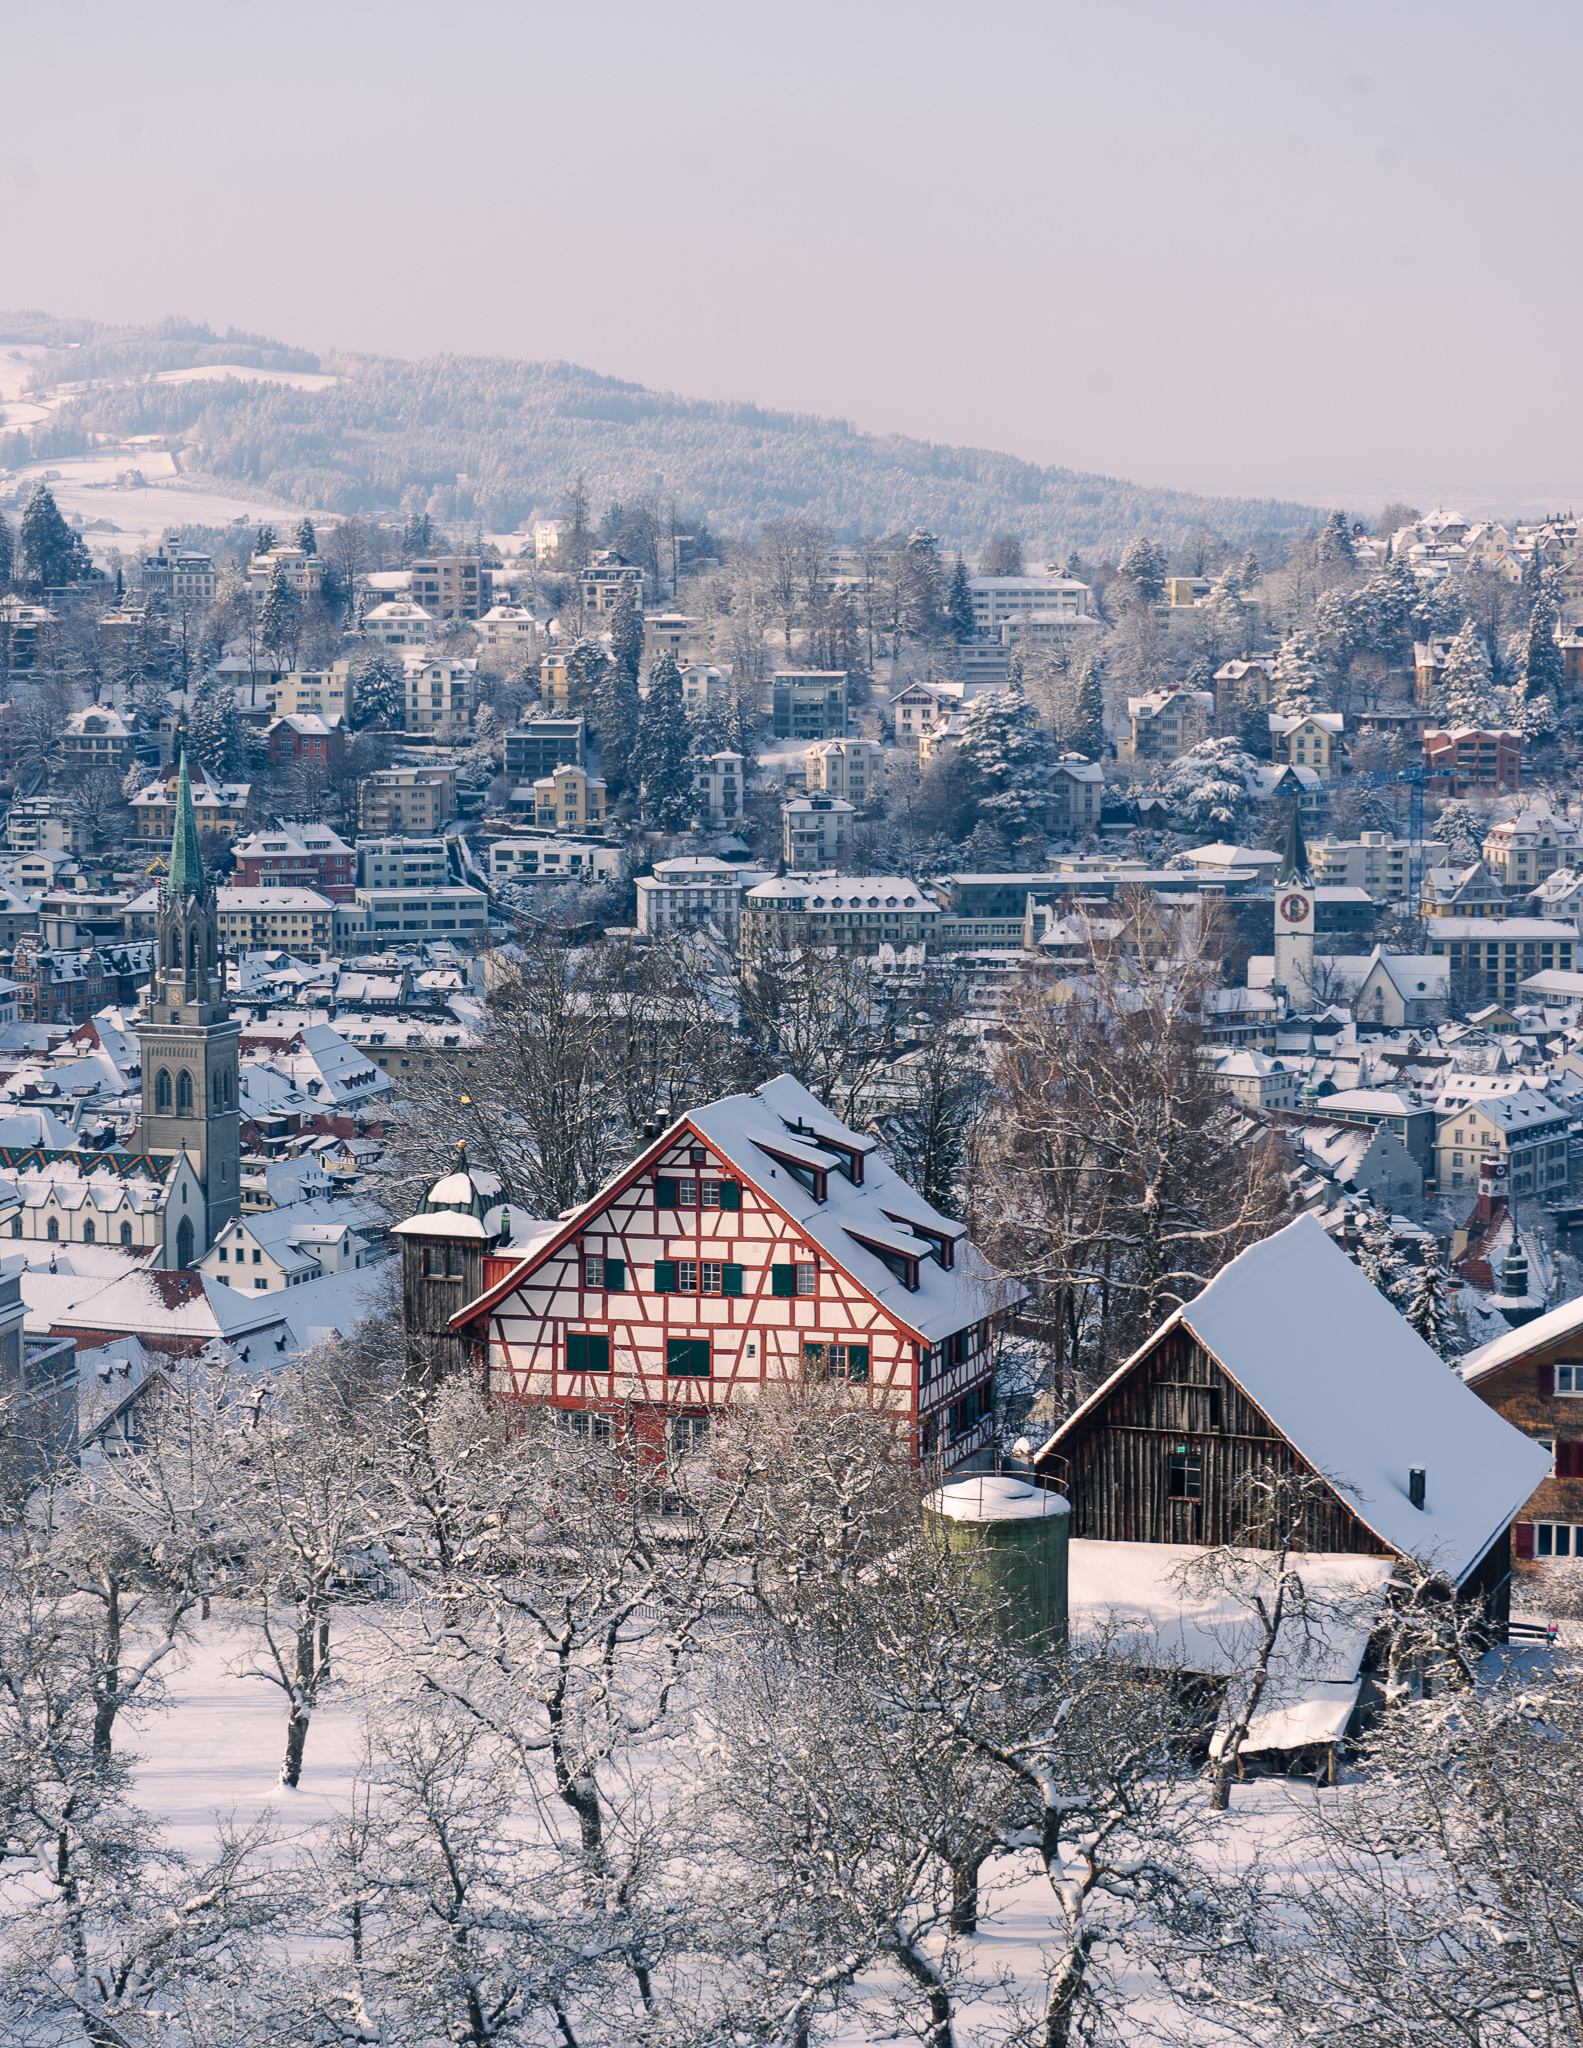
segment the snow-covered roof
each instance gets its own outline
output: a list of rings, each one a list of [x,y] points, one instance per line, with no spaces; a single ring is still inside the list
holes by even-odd
[[[1472,1386],[1515,1361],[1583,1331],[1583,1296],[1568,1302],[1467,1354],[1457,1362],[1456,1369],[1466,1384]]]
[[[1457,1583],[1471,1570],[1549,1472],[1550,1456],[1487,1406],[1443,1363],[1309,1215],[1243,1252],[1162,1327],[1185,1326],[1312,1467],[1345,1489],[1345,1503],[1392,1551],[1429,1558]],[[1046,1449],[1055,1449],[1144,1353],[1140,1349],[1055,1433]],[[1426,1473],[1426,1506],[1417,1510],[1408,1498],[1409,1471],[1416,1466]]]

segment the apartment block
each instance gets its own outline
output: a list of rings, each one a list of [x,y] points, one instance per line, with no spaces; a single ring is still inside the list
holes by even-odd
[[[848,713],[847,672],[789,669],[771,673],[773,731],[776,738],[803,738],[811,741],[846,737]]]
[[[363,779],[359,786],[359,831],[363,833],[434,833],[449,819],[455,809],[455,774],[449,767],[385,769]]]
[[[505,772],[513,779],[532,781],[565,765],[580,767],[585,763],[586,721],[580,717],[529,716],[505,734]]]
[[[437,619],[480,619],[492,603],[492,573],[473,556],[449,555],[428,557],[410,564],[408,590],[409,599]]]
[[[820,791],[860,808],[880,780],[882,749],[875,743],[861,739],[844,738],[826,741],[810,749],[806,761],[806,785],[809,792]]]

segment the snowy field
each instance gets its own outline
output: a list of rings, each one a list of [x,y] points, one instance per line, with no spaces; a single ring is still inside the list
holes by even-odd
[[[113,552],[140,553],[152,547],[166,529],[186,524],[223,525],[242,520],[251,525],[266,517],[279,521],[301,519],[304,510],[263,494],[245,497],[205,480],[184,477],[177,457],[168,452],[120,449],[78,458],[63,458],[32,464],[19,472],[20,490],[11,484],[8,494],[25,498],[34,480],[49,475],[49,488],[64,517],[82,516],[84,542],[101,562]],[[128,486],[115,482],[130,470],[142,472],[143,484]],[[107,521],[110,531],[96,525]]]

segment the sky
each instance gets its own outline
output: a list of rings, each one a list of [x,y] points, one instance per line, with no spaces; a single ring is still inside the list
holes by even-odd
[[[79,0],[74,9],[11,9],[0,35],[11,87],[0,132],[0,301],[121,322],[179,314],[317,349],[558,357],[665,390],[844,417],[863,429],[976,445],[1159,485],[1376,509],[1387,497],[1489,510],[1583,502],[1583,424],[1572,395],[1583,276],[1570,235],[1579,195],[1576,94],[1583,26],[1577,0],[1536,0],[1510,13],[1468,0],[979,1],[799,0],[797,5],[479,0],[455,13],[406,0],[344,0],[300,14],[255,0]]]

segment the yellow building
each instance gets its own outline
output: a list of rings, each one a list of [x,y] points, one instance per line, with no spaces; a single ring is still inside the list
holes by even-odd
[[[1268,714],[1272,761],[1279,767],[1306,767],[1315,770],[1322,780],[1329,780],[1340,772],[1344,754],[1342,743],[1343,718],[1340,714],[1318,713],[1296,716],[1273,713]]]
[[[601,779],[590,779],[581,767],[564,766],[551,775],[534,781],[536,825],[541,826],[578,828],[603,825],[606,813],[606,783]]]

